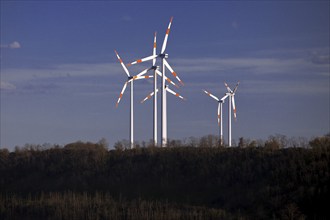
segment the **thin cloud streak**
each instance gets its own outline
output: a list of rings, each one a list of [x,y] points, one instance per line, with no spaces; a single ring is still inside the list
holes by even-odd
[[[21,44],[19,42],[15,41],[11,43],[6,45],[0,45],[0,48],[6,48],[13,49],[17,49],[21,48]]]
[[[293,74],[312,73],[317,75],[321,75],[329,70],[329,65],[326,64],[322,65],[315,65],[312,61],[300,58],[286,59],[264,58],[197,58],[192,59],[175,59],[171,60],[171,63],[175,63],[175,68],[177,72],[189,72],[189,74],[213,74],[214,71],[225,72],[222,74],[227,74],[228,71],[231,71],[243,73],[249,73],[254,75],[269,74],[286,74],[290,75]]]
[[[118,76],[122,70],[120,69],[121,67],[116,63],[102,63],[98,64],[63,64],[56,66],[51,66],[48,68],[37,69],[33,68],[28,68],[24,69],[20,68],[14,68],[2,69],[2,77],[9,81],[18,82],[30,80],[35,79],[51,79],[71,77],[84,77],[88,76],[92,77],[107,76]]]
[[[307,83],[303,82],[293,83],[289,81],[276,81],[276,82],[269,80],[241,80],[239,90],[244,90],[245,94],[253,95],[260,94],[266,95],[267,94],[272,95],[276,94],[295,95],[329,95],[329,82],[325,81],[311,81]],[[189,83],[189,89],[185,88],[185,93],[196,92],[200,92],[202,95],[202,89],[205,89],[219,96],[226,93],[225,85],[224,87],[223,82],[219,81],[220,82]],[[235,86],[236,81],[230,82],[231,86]]]
[[[15,90],[16,88],[16,86],[8,82],[0,81],[0,90]]]
[[[259,92],[261,87],[264,93],[278,93],[279,91],[289,93],[311,93],[316,94],[328,92],[329,84],[324,78],[329,78],[329,64],[316,64],[310,60],[299,58],[284,59],[268,58],[198,58],[193,59],[171,59],[171,63],[174,69],[188,84],[179,92],[188,94],[195,89],[212,89],[224,83],[221,80],[226,80],[234,78],[244,80],[247,84],[251,93]],[[116,62],[113,63],[87,64],[63,64],[42,69],[4,69],[2,75],[3,81],[1,88],[12,89],[17,88],[11,84],[6,84],[3,82],[10,82],[16,85],[22,84],[25,89],[32,88],[37,89],[40,84],[40,90],[44,90],[46,85],[52,85],[51,88],[78,88],[84,88],[85,92],[89,90],[99,91],[103,88],[107,88],[104,81],[106,77],[110,92],[117,92],[125,81],[126,77],[120,65]],[[277,80],[279,74],[296,77],[296,82],[292,84],[292,80]],[[147,84],[138,82],[136,89],[142,93],[147,89]],[[269,74],[276,78],[267,81],[256,79],[257,77]],[[312,75],[318,78],[311,80],[298,77],[305,75]],[[200,81],[189,83],[190,77],[198,77]],[[213,83],[214,77],[221,79],[219,82]],[[208,76],[213,77],[212,80],[207,78]],[[168,77],[172,78],[171,73]],[[209,80],[213,82],[208,83]],[[214,74],[215,72],[220,74]]]

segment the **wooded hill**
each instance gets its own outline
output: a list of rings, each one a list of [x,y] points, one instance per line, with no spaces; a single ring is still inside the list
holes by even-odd
[[[330,201],[330,137],[314,138],[305,148],[277,148],[272,145],[260,147],[233,148],[213,147],[201,147],[141,148],[130,150],[108,150],[101,144],[77,142],[62,147],[54,146],[48,149],[18,149],[14,152],[0,149],[0,219],[111,219],[172,219],[330,219],[328,208]]]

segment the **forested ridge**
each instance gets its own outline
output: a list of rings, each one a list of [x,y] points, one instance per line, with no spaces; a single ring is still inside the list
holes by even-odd
[[[330,138],[326,136],[309,141],[308,146],[296,148],[276,145],[269,142],[263,146],[226,148],[222,147],[176,147],[162,148],[150,147],[127,150],[108,150],[102,143],[76,142],[63,147],[55,146],[45,149],[34,148],[16,149],[13,153],[5,149],[0,149],[0,219],[110,219],[171,219],[330,219],[330,215],[327,209],[330,202]]]

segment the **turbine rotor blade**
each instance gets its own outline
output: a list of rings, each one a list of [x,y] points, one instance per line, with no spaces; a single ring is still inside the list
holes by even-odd
[[[186,99],[179,94],[175,92],[167,87],[166,86],[166,90],[175,96],[181,99],[186,100]]]
[[[153,59],[153,66],[155,66],[156,62],[156,38],[157,32],[155,32],[154,37],[153,52],[153,56],[155,56]]]
[[[146,79],[153,78],[153,75],[148,75],[144,76],[133,76],[133,78],[131,78],[131,79],[126,82],[129,83],[134,80]]]
[[[122,97],[127,86],[128,81],[127,83],[126,81],[121,92],[119,96],[118,100],[116,104],[116,107],[118,107],[118,105]]]
[[[235,102],[234,96],[230,96],[232,97],[232,102],[233,112],[235,120],[237,119],[236,115],[236,111]]]
[[[120,57],[116,50],[115,51],[116,55],[118,59],[124,70],[128,77],[130,77],[130,75],[128,70]]]
[[[167,81],[176,87],[179,88],[179,86],[172,81],[172,80],[165,76],[165,80]],[[156,70],[156,73],[160,76],[162,77],[162,73],[160,71]]]
[[[148,72],[148,71],[152,69],[150,68],[144,70],[143,71],[136,75],[137,76],[141,76]]]
[[[154,92],[151,92],[148,96],[144,98],[141,102],[142,103],[151,98],[154,94]],[[158,91],[158,89],[156,89],[156,94]]]
[[[135,64],[140,63],[151,60],[158,57],[156,56],[158,55],[152,55],[147,57],[146,57],[135,61],[131,63],[127,64],[127,66],[130,66]]]
[[[220,101],[218,97],[215,96],[209,92],[205,90],[203,90],[205,93],[214,99],[219,102]]]
[[[170,29],[173,18],[174,17],[171,17],[168,27],[166,31],[165,37],[163,43],[161,51],[161,53],[162,55],[165,51],[167,43],[169,32],[170,34]]]
[[[229,95],[230,94],[227,94],[220,99],[222,102],[229,96]]]
[[[226,87],[228,92],[230,93],[234,93],[233,92],[230,88],[226,82],[224,82],[225,86]]]
[[[165,65],[170,71],[175,78],[183,85],[184,85],[184,84],[174,71],[166,60],[167,59],[163,59]]]
[[[239,80],[233,91],[235,93],[236,92],[240,82]]]

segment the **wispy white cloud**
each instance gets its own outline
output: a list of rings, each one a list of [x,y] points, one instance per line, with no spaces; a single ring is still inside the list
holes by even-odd
[[[7,82],[11,82],[17,85],[17,93],[40,94],[45,94],[50,92],[79,93],[93,94],[110,93],[119,94],[121,88],[128,77],[118,62],[112,63],[84,64],[63,64],[40,68],[13,68],[1,69],[2,79]],[[135,86],[135,90],[143,92],[145,87],[152,83],[143,82],[145,83],[140,83]],[[131,75],[135,74],[131,68]],[[6,84],[2,84],[4,88]],[[9,85],[5,87],[8,89]]]
[[[318,95],[322,94],[326,95],[329,94],[329,82],[325,81],[310,80],[308,83],[304,81],[296,81],[296,82],[281,80],[283,81],[276,82],[268,80],[247,80],[243,82],[247,85],[244,87],[244,91],[249,94],[279,94],[287,95],[285,94],[303,95]]]
[[[330,64],[330,55],[328,54],[321,54],[317,52],[313,52],[311,55],[311,61],[315,64]]]
[[[181,78],[186,84],[182,89],[182,95],[188,94],[197,90],[218,88],[220,84],[222,85],[224,80],[237,80],[242,80],[243,87],[251,94],[260,93],[260,89],[265,93],[307,94],[308,93],[314,94],[327,93],[329,89],[329,63],[322,62],[322,65],[311,59],[311,56],[304,57],[274,58],[261,58],[257,57],[241,58],[216,58],[212,57],[208,58],[190,58],[169,59],[168,61]],[[108,63],[84,64],[80,63],[76,64],[63,64],[40,69],[36,68],[28,68],[24,69],[20,68],[2,69],[2,79],[6,82],[10,82],[24,89],[32,89],[36,91],[44,91],[45,88],[70,88],[70,91],[82,89],[86,91],[95,91],[98,93],[105,89],[109,92],[118,92],[127,78],[122,68],[118,62]],[[138,82],[135,89],[144,93],[149,84]],[[140,71],[145,68],[139,65],[129,68],[132,74]],[[318,53],[314,55],[323,61],[323,53]],[[174,81],[172,75],[167,72],[169,77]]]
[[[330,86],[328,81],[322,81],[312,80],[307,83],[306,81],[295,81],[295,82],[283,80],[278,81],[255,79],[250,80],[241,80],[240,85],[238,91],[243,90],[244,94],[255,95],[255,94],[272,95],[276,94],[281,95],[318,95],[322,94],[324,95],[328,95]],[[188,88],[183,88],[183,91],[187,93],[194,92],[202,94],[202,89],[206,89],[218,96],[225,94],[226,90],[224,86],[223,81],[219,81],[215,82],[198,82],[190,83]],[[237,82],[231,82],[229,86],[234,87]]]
[[[326,56],[314,58],[326,65],[316,65],[315,62],[309,59],[301,58],[290,58],[286,59],[274,58],[205,58],[183,59],[179,59],[169,60],[169,62],[175,64],[174,67],[177,72],[189,72],[189,74],[196,74],[196,73],[204,75],[209,73],[212,74],[215,72],[226,74],[229,72],[232,74],[238,73],[242,74],[247,73],[254,75],[277,74],[275,75],[283,74],[287,75],[304,74],[324,75],[324,72],[328,72],[329,68],[329,63],[327,64],[326,62],[328,58]]]
[[[15,41],[9,44],[4,45],[0,45],[0,48],[6,48],[13,49],[17,49],[21,48],[21,44],[19,42]]]
[[[122,72],[121,67],[118,63],[101,63],[97,64],[61,64],[59,65],[40,68],[5,68],[1,70],[2,74],[2,78],[8,81],[15,82],[19,82],[38,79],[51,79],[73,77],[87,77],[112,76],[112,77],[120,75],[120,72]]]
[[[14,49],[16,49],[21,48],[21,44],[19,42],[15,41],[16,42],[11,42],[13,43],[9,44],[9,48]]]
[[[8,82],[0,81],[0,90],[15,90],[16,88],[16,86]]]

